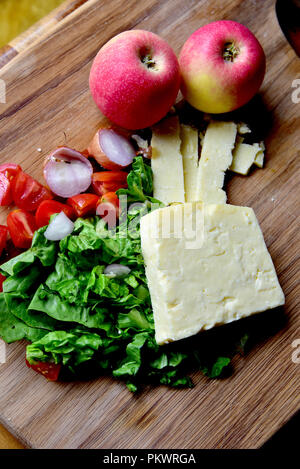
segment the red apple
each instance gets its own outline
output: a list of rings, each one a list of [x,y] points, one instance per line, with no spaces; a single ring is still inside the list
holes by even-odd
[[[262,83],[265,72],[265,55],[262,47],[251,31],[243,25],[237,22],[224,20],[210,23],[198,29],[188,38],[181,51],[179,60],[182,78],[181,90],[187,101],[194,107],[202,111],[210,113],[222,113],[231,111],[238,108],[246,103],[256,94]]]
[[[100,49],[92,65],[89,82],[92,95],[97,105],[104,115],[114,123],[126,129],[139,129],[147,127],[155,123],[165,116],[176,99],[180,84],[180,75],[178,61],[171,47],[162,38],[150,32],[141,30],[124,31],[113,38]]]

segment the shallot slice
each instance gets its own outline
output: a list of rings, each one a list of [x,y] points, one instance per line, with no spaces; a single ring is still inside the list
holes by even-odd
[[[46,158],[44,169],[44,177],[51,191],[58,196],[65,198],[71,197],[87,190],[91,184],[91,180],[93,171],[92,165],[88,159],[80,153],[68,147],[59,147]]]
[[[73,232],[74,228],[74,223],[67,217],[63,211],[56,215],[55,217],[50,223],[47,228],[44,234],[45,238],[52,241],[59,241],[67,236]]]
[[[120,277],[128,275],[131,271],[132,270],[128,267],[124,265],[120,264],[111,264],[106,267],[104,271],[104,274],[111,277]]]
[[[99,164],[106,169],[116,170],[124,168],[131,164],[136,153],[134,147],[126,136],[112,128],[101,128],[96,133],[88,148],[89,154],[94,157]]]

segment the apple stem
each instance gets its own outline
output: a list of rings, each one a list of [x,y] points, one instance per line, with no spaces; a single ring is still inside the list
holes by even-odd
[[[148,54],[141,57],[141,59],[142,63],[146,65],[148,69],[149,68],[155,68],[156,64],[154,59],[152,58],[150,54]]]
[[[234,61],[239,54],[239,48],[232,42],[229,42],[225,43],[223,51],[223,57],[225,61],[234,62]]]

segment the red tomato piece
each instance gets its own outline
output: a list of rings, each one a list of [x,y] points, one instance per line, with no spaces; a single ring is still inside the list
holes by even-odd
[[[48,200],[53,198],[53,197],[49,189],[45,187],[33,178],[26,173],[19,171],[13,179],[11,184],[13,200],[18,207],[24,210],[31,211],[35,211],[39,205],[43,200]]]
[[[10,235],[12,240],[14,244],[17,248],[22,248],[27,249],[31,246],[31,242],[36,228],[35,218],[32,214],[21,209],[18,209],[11,212],[7,217],[7,224]]]
[[[115,192],[109,192],[102,196],[102,197],[98,203],[97,206],[96,214],[105,220],[108,224],[108,228],[115,228],[120,212],[119,203],[119,198]]]
[[[63,211],[70,219],[74,219],[76,217],[74,209],[70,206],[53,200],[46,200],[41,203],[37,209],[35,216],[36,224],[38,228],[49,224],[50,218],[53,214],[62,212]]]
[[[6,279],[7,278],[0,273],[0,292],[4,291],[3,290],[3,283]]]
[[[0,206],[7,206],[11,204],[12,202],[11,184],[8,178],[2,173],[0,173]]]
[[[8,229],[6,226],[2,225],[0,225],[0,256],[1,256],[3,251],[6,247],[7,240],[8,234]]]
[[[57,381],[61,369],[61,365],[59,364],[52,363],[46,362],[37,362],[34,364],[30,364],[27,359],[25,359],[26,365],[30,368],[31,368],[35,371],[43,375],[47,380],[52,381]]]
[[[127,188],[127,178],[128,174],[126,172],[118,171],[105,171],[103,172],[99,172],[93,173],[92,178],[92,186],[95,193],[101,196],[108,192],[114,192],[121,188]]]
[[[15,177],[21,170],[22,172],[21,166],[11,163],[0,164],[0,173],[4,174],[10,181],[13,177]]]
[[[87,194],[79,194],[75,196],[71,197],[67,200],[67,204],[71,206],[75,211],[77,217],[81,217],[95,214],[96,210],[96,207],[100,197],[94,194],[90,194],[86,193]]]

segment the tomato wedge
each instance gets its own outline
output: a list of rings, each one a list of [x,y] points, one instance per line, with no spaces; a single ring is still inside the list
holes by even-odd
[[[97,205],[96,214],[105,220],[108,224],[109,229],[115,227],[120,213],[119,202],[119,198],[115,192],[108,192],[101,198]]]
[[[11,188],[11,183],[14,177],[21,171],[21,167],[18,165],[10,163],[0,165],[0,205],[5,206],[9,205],[13,202],[13,198]]]
[[[53,198],[53,197],[49,189],[48,189],[26,173],[21,171],[16,174],[11,183],[11,186],[13,199],[18,208],[29,211],[35,211],[39,205],[43,200],[48,200]]]
[[[31,368],[35,371],[43,375],[47,380],[52,381],[57,381],[61,369],[61,365],[47,362],[37,362],[34,364],[30,364],[27,359],[25,359],[26,365],[30,368]]]
[[[87,194],[79,194],[72,197],[68,198],[67,203],[69,205],[73,208],[77,216],[77,217],[81,217],[89,215],[94,215],[96,211],[96,207],[100,197],[94,194],[90,194],[86,193]]]
[[[19,165],[11,163],[0,164],[0,173],[4,174],[9,180],[10,180],[18,174],[23,169]]]
[[[92,186],[95,193],[101,196],[108,192],[114,192],[121,188],[127,188],[127,178],[128,174],[126,172],[118,171],[106,171],[104,172],[99,172],[93,173],[92,178]]]
[[[4,291],[3,290],[3,283],[6,279],[7,278],[0,273],[0,292]]]
[[[41,203],[37,209],[35,216],[36,224],[38,228],[49,224],[50,218],[53,214],[62,212],[63,211],[70,219],[74,219],[76,217],[74,209],[69,205],[64,204],[53,200],[46,200]]]
[[[11,188],[11,184],[8,178],[2,173],[0,173],[0,206],[7,206],[11,204],[13,199],[12,198]]]
[[[1,256],[3,251],[6,247],[7,240],[8,234],[8,229],[6,226],[2,225],[0,225],[0,256]]]
[[[7,217],[7,224],[10,235],[12,240],[14,244],[17,248],[23,248],[27,249],[31,246],[31,242],[36,228],[35,218],[32,214],[21,209],[18,209],[11,212]]]

